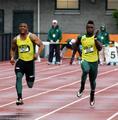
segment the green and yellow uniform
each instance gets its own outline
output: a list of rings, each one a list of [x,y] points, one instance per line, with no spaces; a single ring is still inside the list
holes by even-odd
[[[98,52],[96,47],[95,44],[94,36],[90,37],[88,37],[85,35],[84,35],[79,39],[81,39],[82,51],[82,60],[84,60],[90,62],[94,62],[98,61]]]
[[[89,74],[89,78],[91,86],[91,91],[95,91],[96,84],[96,80],[95,80],[97,76],[98,68],[98,51],[95,45],[94,35],[92,36],[88,36],[86,33],[85,35],[79,36],[77,39],[78,45],[82,45],[82,57],[81,55],[82,59],[81,65],[82,71],[81,85],[80,92],[82,92],[84,90],[85,84],[87,78],[87,74]]]
[[[21,36],[19,34],[16,38],[16,43],[18,47],[18,62],[17,60],[15,68],[16,78],[16,87],[17,93],[19,98],[22,98],[22,80],[24,73],[26,76],[26,81],[29,88],[32,88],[33,86],[34,81],[35,77],[34,72],[34,52],[35,54],[34,49],[34,45],[31,39],[30,38],[30,34],[32,33],[29,33],[26,38],[27,39],[23,40],[19,37]]]
[[[23,40],[19,37],[21,36],[17,36],[16,45],[17,43],[18,49],[19,59],[23,60],[24,61],[29,61],[33,60],[34,54],[34,47],[33,43],[30,38],[29,35],[30,37],[30,33],[29,33],[26,38],[27,39]]]

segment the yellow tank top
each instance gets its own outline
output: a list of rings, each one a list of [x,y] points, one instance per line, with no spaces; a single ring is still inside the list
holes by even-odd
[[[84,35],[84,37],[83,35],[81,39],[82,49],[82,60],[85,60],[89,62],[94,62],[98,61],[98,53],[97,49],[95,45],[94,36],[90,37],[86,37],[86,35]]]
[[[32,33],[29,33],[26,38],[27,39],[23,40],[20,38],[20,35],[17,36],[17,40],[16,43],[18,47],[18,51],[19,59],[23,60],[24,61],[29,61],[33,60],[34,56],[34,47],[33,43],[30,38],[29,35]]]

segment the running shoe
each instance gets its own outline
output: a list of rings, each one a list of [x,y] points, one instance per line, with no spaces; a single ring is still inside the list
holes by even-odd
[[[23,105],[24,104],[22,99],[20,98],[21,99],[17,99],[16,104],[17,105]]]
[[[90,106],[94,106],[95,102],[95,98],[93,93],[91,94],[90,95]]]
[[[79,90],[77,93],[77,97],[81,97],[83,94],[82,90],[81,93]]]

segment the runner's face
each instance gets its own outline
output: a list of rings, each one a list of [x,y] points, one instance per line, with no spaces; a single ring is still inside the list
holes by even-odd
[[[92,24],[87,24],[86,29],[87,30],[87,34],[91,35],[94,34],[94,25]]]
[[[22,22],[19,26],[20,35],[21,34],[27,34],[28,32],[28,28],[27,24],[23,23]]]

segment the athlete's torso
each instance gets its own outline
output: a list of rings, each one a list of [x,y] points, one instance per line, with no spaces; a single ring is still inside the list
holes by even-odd
[[[84,34],[81,38],[82,50],[82,59],[87,61],[90,62],[94,62],[98,61],[98,52],[96,47],[95,44],[94,36],[90,37],[88,37],[85,35]]]
[[[29,37],[31,33],[29,33],[26,38],[27,39],[23,40],[20,38],[20,35],[17,36],[16,43],[18,47],[18,51],[19,59],[23,60],[24,61],[30,61],[34,59],[34,47],[33,43],[30,38],[31,37]]]

